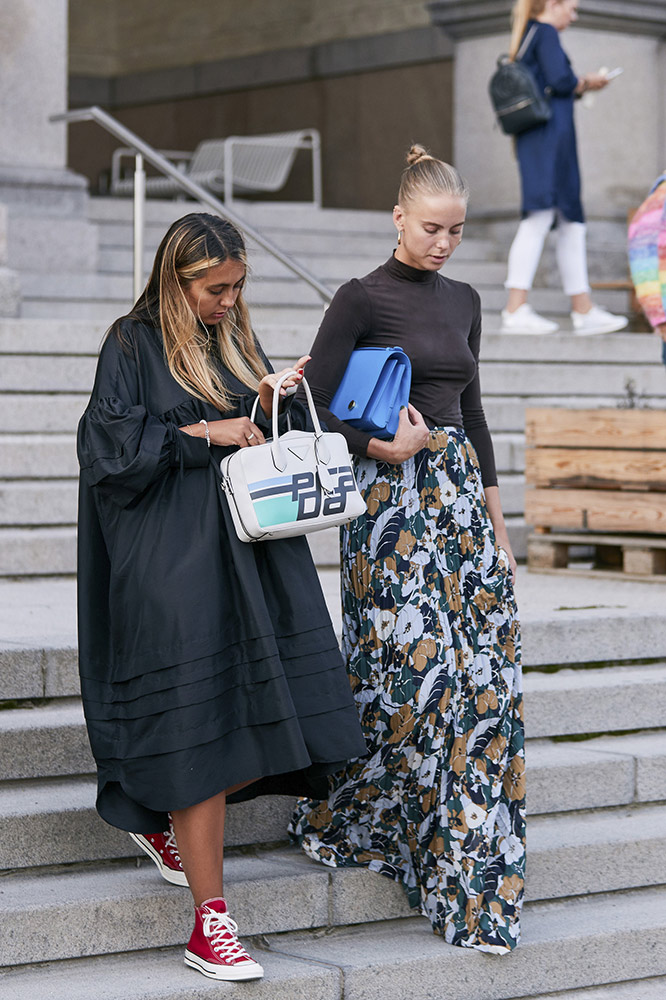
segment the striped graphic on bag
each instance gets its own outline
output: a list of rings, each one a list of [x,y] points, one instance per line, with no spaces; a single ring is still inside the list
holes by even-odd
[[[249,489],[258,523],[262,527],[267,527],[306,520],[318,517],[320,513],[329,514],[341,513],[345,510],[349,493],[353,492],[355,487],[354,479],[350,465],[328,470],[336,481],[334,491],[325,494],[313,472],[305,472],[268,479],[249,484]]]

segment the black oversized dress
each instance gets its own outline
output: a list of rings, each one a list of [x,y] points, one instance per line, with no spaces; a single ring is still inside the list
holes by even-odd
[[[214,447],[179,430],[179,426],[222,417],[212,405],[194,398],[174,380],[165,364],[160,331],[131,318],[122,321],[122,339],[112,332],[102,347],[92,397],[79,425],[77,446],[80,465],[78,552],[79,655],[82,695],[90,740],[98,771],[97,811],[110,824],[134,832],[159,832],[167,827],[167,812],[196,804],[233,785],[259,778],[235,798],[267,793],[311,794],[342,762],[365,751],[349,684],[305,538],[244,544],[237,539],[220,482],[218,461],[232,449]],[[237,407],[226,417],[248,415],[255,395],[222,368],[228,386],[238,397]],[[304,426],[306,416],[299,404],[292,405],[293,426]]]

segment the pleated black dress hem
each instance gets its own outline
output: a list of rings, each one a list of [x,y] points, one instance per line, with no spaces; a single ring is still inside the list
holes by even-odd
[[[237,539],[220,482],[219,461],[228,451],[182,433],[180,426],[222,417],[211,405],[193,398],[175,382],[164,363],[160,332],[133,320],[124,324],[124,346],[113,334],[102,347],[93,396],[79,426],[78,449],[81,471],[79,498],[79,653],[82,695],[91,745],[98,767],[98,812],[111,825],[133,832],[160,832],[167,827],[167,812],[192,806],[244,781],[254,782],[229,801],[269,794],[313,795],[324,792],[327,775],[366,751],[350,687],[306,539],[302,537],[247,545]],[[222,370],[239,406],[228,417],[248,415],[254,395],[225,370]],[[292,426],[305,426],[306,413],[294,402],[291,413]]]

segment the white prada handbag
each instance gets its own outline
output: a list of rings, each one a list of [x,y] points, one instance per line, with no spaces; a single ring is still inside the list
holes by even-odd
[[[272,439],[261,445],[241,448],[221,460],[221,485],[226,495],[237,535],[241,541],[249,542],[301,535],[348,522],[366,511],[365,505],[357,486],[346,441],[341,434],[322,431],[307,380],[302,379],[315,432],[290,430],[280,436],[278,429],[279,390],[283,381],[294,372],[285,374],[275,386],[272,409]],[[257,396],[252,412],[253,420],[259,400]]]

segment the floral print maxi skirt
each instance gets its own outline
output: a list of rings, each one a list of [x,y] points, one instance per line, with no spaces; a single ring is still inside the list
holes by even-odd
[[[519,626],[506,552],[497,547],[486,507],[477,458],[462,429],[436,428],[426,448],[400,466],[367,459],[357,460],[358,484],[367,502],[367,513],[342,530],[343,650],[369,753],[348,763],[344,771],[331,777],[328,800],[300,799],[289,831],[310,857],[333,867],[364,866],[403,882],[411,906],[420,910],[448,943],[503,954],[517,945],[524,879],[525,790]]]

